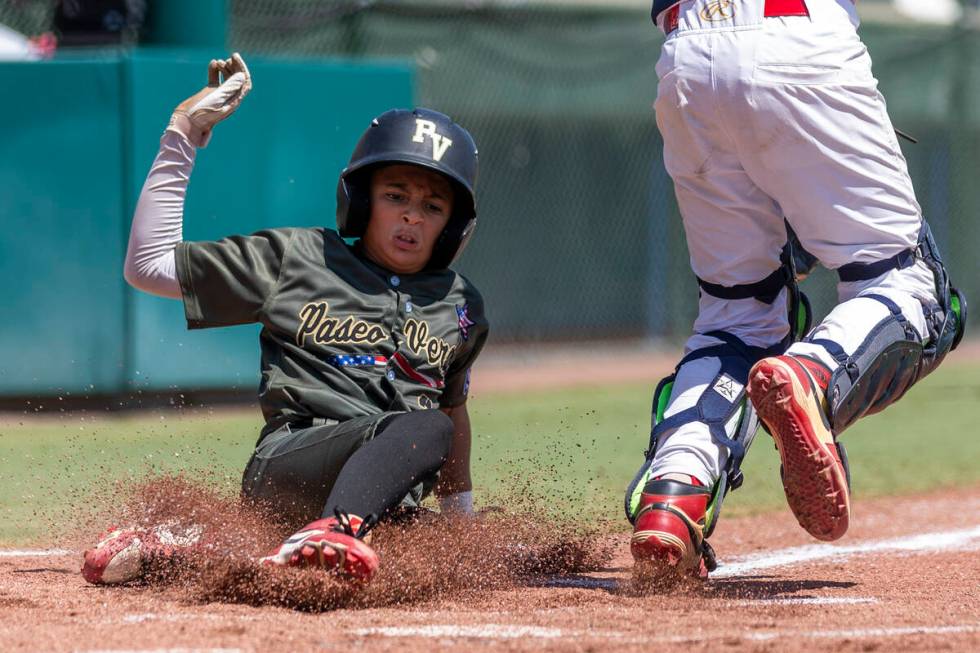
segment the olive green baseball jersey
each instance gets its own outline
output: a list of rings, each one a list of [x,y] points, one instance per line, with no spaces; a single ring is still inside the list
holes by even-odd
[[[204,328],[257,322],[262,324],[260,401],[269,431],[286,423],[318,418],[340,421],[381,412],[457,406],[466,400],[470,368],[486,340],[488,328],[481,296],[468,280],[451,270],[425,271],[412,275],[396,275],[368,260],[330,229],[287,228],[267,230],[248,236],[234,236],[218,241],[179,243],[175,254],[188,328]]]

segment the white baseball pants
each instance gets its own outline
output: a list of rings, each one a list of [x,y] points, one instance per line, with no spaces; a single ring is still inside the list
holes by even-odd
[[[830,270],[852,262],[867,263],[889,258],[916,245],[922,218],[905,162],[871,68],[870,58],[856,31],[857,15],[850,0],[806,0],[810,17],[763,18],[763,0],[730,0],[725,11],[705,11],[716,2],[686,0],[680,4],[679,27],[668,35],[657,66],[659,85],[655,107],[657,123],[664,140],[664,163],[673,180],[695,275],[708,282],[728,286],[761,281],[780,266],[779,254],[786,241],[784,218],[791,224],[804,246]],[[927,333],[921,302],[936,303],[933,273],[920,261],[907,269],[890,271],[873,280],[838,284],[840,303],[810,336],[836,342],[850,355],[888,311],[882,303],[861,296],[872,292],[892,299],[923,338]],[[754,346],[771,347],[788,334],[786,290],[771,306],[755,299],[723,300],[701,292],[698,317],[684,353],[719,343],[704,333],[723,330]],[[705,425],[695,422],[661,435],[653,467],[653,477],[672,473],[689,474],[710,487],[723,471],[728,451],[714,442]],[[681,367],[666,417],[692,406],[721,367],[716,359],[701,359]],[[833,369],[839,364],[820,346],[798,342],[788,351],[817,355]]]

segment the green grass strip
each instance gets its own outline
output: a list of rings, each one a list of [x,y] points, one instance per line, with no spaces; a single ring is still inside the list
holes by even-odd
[[[240,475],[255,442],[261,420],[256,409],[213,411],[167,410],[117,416],[106,413],[6,416],[0,422],[0,547],[25,544],[55,545],[43,539],[66,522],[66,516],[100,502],[111,502],[116,490],[112,483],[135,481],[151,473],[183,472],[221,486],[229,493],[237,492]],[[469,404],[475,433],[473,463],[478,503],[511,503],[532,495],[541,504],[578,519],[605,518],[622,519],[623,492],[641,464],[648,439],[653,383],[472,396]],[[911,390],[903,400],[881,414],[862,420],[843,436],[851,459],[854,498],[917,493],[942,487],[980,483],[980,439],[975,435],[980,416],[980,365],[956,363],[955,359]],[[778,459],[769,437],[760,432],[745,464],[746,483],[726,501],[721,519],[785,507],[778,474]]]

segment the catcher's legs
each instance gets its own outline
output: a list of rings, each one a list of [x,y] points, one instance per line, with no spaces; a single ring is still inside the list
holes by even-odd
[[[700,576],[713,565],[713,554],[704,539],[711,533],[727,490],[741,483],[739,465],[755,433],[757,422],[747,404],[745,390],[750,365],[764,356],[782,352],[790,338],[789,312],[798,328],[797,311],[802,309],[793,279],[784,220],[773,200],[760,190],[743,169],[737,151],[723,124],[722,105],[717,100],[710,72],[714,35],[700,35],[682,39],[667,39],[658,68],[661,78],[656,106],[658,125],[665,142],[665,166],[673,179],[686,234],[693,269],[701,287],[698,317],[684,355],[674,374],[659,385],[654,398],[653,430],[643,466],[627,490],[626,511],[635,528],[631,547],[639,569],[647,574],[651,568]]]
[[[802,341],[791,346],[786,355],[764,359],[751,370],[748,391],[753,405],[775,440],[782,460],[783,483],[788,502],[802,527],[819,540],[835,540],[848,529],[850,505],[847,457],[837,437],[860,416],[880,411],[900,398],[915,382],[934,369],[961,338],[967,309],[954,289],[934,281],[946,277],[925,226],[925,237],[918,249],[924,258],[905,270],[894,270],[864,282],[859,295],[842,303]],[[842,283],[842,292],[861,284],[857,282]],[[931,298],[923,300],[917,297],[918,292]]]
[[[726,493],[742,484],[741,462],[754,437],[759,422],[746,399],[745,389],[750,366],[762,357],[783,351],[785,342],[770,348],[753,347],[728,331],[711,331],[691,337],[688,352],[673,374],[658,385],[653,402],[653,428],[645,462],[627,490],[626,514],[634,526],[631,548],[640,575],[646,577],[675,572],[703,577],[715,566],[713,552],[705,540],[713,531]],[[723,301],[709,296],[702,304]]]
[[[789,504],[803,527],[815,537],[832,541],[847,531],[849,508],[846,457],[835,438],[862,415],[879,411],[900,398],[913,383],[936,367],[960,337],[966,308],[950,284],[938,251],[916,201],[908,171],[865,50],[852,26],[827,19],[802,23],[772,23],[766,31],[744,37],[752,40],[756,60],[751,74],[738,78],[729,111],[740,127],[732,132],[748,174],[779,204],[805,248],[840,276],[840,305],[803,340],[789,348],[787,355],[762,361],[752,370],[748,394],[776,441],[783,464],[783,479]]]

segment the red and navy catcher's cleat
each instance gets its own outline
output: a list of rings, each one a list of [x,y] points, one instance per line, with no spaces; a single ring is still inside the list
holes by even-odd
[[[826,393],[832,372],[819,361],[803,356],[787,354],[760,360],[750,371],[747,392],[758,414],[775,441],[782,462],[782,481],[789,506],[802,527],[816,539],[831,541],[840,538],[848,529],[850,504],[846,460],[832,433],[827,415]]]
[[[314,521],[290,537],[274,551],[259,560],[263,564],[284,566],[317,567],[333,571],[344,577],[357,581],[364,582],[370,581],[379,567],[379,559],[376,553],[365,540],[377,520],[373,514],[364,519],[338,510],[335,516]]]
[[[631,540],[631,551],[635,561],[634,576],[642,582],[675,577],[691,576],[695,578],[706,579],[710,568],[714,567],[713,554],[704,539],[705,515],[712,494],[708,489],[700,486],[667,479],[654,479],[647,484],[643,491],[634,524],[634,530]]]

